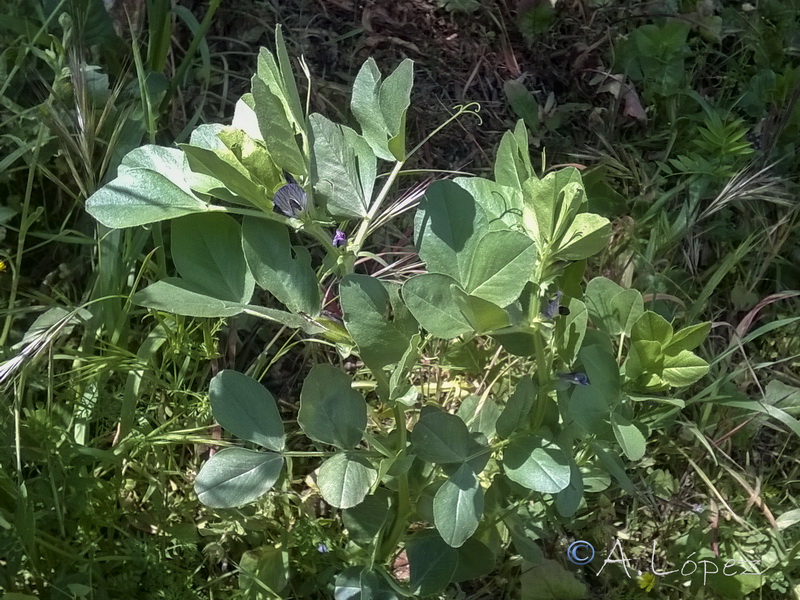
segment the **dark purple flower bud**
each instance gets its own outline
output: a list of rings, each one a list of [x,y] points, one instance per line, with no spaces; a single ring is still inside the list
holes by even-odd
[[[333,237],[332,242],[333,246],[339,248],[344,246],[347,242],[347,237],[345,233],[339,229],[336,229],[335,233]]]
[[[274,210],[283,214],[288,217],[296,218],[306,210],[307,204],[307,195],[301,186],[296,183],[288,183],[277,190],[273,198],[274,206]]]
[[[558,316],[559,312],[559,305],[562,294],[562,292],[558,291],[554,299],[549,301],[545,309],[542,313],[542,316],[546,318],[551,320]]]
[[[586,374],[581,372],[574,372],[570,373],[559,373],[557,377],[563,381],[577,385],[585,386],[590,384],[590,380]]]
[[[560,300],[562,296],[562,292],[558,291],[554,299],[549,301],[545,309],[542,313],[542,316],[553,321],[558,315],[564,316],[569,314],[569,309],[565,306],[560,306]]]

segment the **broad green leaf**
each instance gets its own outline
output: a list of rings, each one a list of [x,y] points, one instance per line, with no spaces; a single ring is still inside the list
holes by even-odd
[[[491,397],[487,397],[484,402],[481,397],[476,395],[470,395],[463,399],[457,411],[457,415],[466,423],[471,434],[478,432],[484,436],[487,440],[494,438],[496,434],[496,424],[501,412],[500,408]],[[479,410],[478,414],[474,414],[476,410]]]
[[[539,564],[545,559],[542,550],[539,545],[534,542],[536,538],[532,539],[528,534],[522,520],[518,514],[512,512],[505,515],[503,521],[507,528],[514,546],[514,550],[525,560],[533,564]]]
[[[657,342],[644,340],[642,341],[636,341],[631,344],[628,355],[624,364],[625,376],[632,381],[637,379],[646,373],[659,373],[662,371],[664,358],[661,345]]]
[[[377,156],[385,160],[390,160],[394,158],[388,149],[387,140],[388,126],[385,120],[380,104],[380,92],[382,76],[374,58],[369,58],[361,67],[354,81],[350,107],[354,115],[361,126],[362,134]]]
[[[423,488],[418,497],[416,504],[416,515],[419,519],[428,523],[433,523],[434,519],[433,510],[433,500],[435,495],[446,480],[444,479],[437,479]]]
[[[588,330],[585,341],[578,356],[578,362],[582,365],[580,369],[587,374],[591,384],[587,386],[572,386],[562,409],[584,432],[599,435],[610,434],[608,422],[610,414],[609,406],[617,403],[621,393],[621,380],[615,355],[608,337],[595,330]],[[563,405],[560,398],[559,404]]]
[[[419,333],[414,333],[403,356],[396,366],[393,370],[389,382],[390,400],[395,400],[410,406],[414,404],[418,395],[417,391],[409,382],[408,377],[412,370],[417,364],[419,358],[420,352],[421,337]]]
[[[506,447],[503,454],[503,465],[506,475],[513,481],[526,488],[537,492],[554,494],[566,488],[570,481],[570,461],[562,450],[540,436],[525,435],[513,439]]]
[[[470,456],[470,435],[466,425],[459,417],[442,411],[434,410],[427,412],[423,412],[409,437],[411,446],[411,452],[426,462],[439,463],[462,463]]]
[[[614,330],[609,332],[612,335],[618,335],[623,334],[630,336],[635,323],[637,323],[644,311],[643,299],[641,293],[637,290],[628,289],[616,294],[612,299],[610,305],[615,322],[616,321]]]
[[[557,510],[560,515],[567,518],[571,517],[575,514],[579,507],[583,498],[583,478],[580,470],[573,461],[570,466],[570,484],[556,495],[555,505]]]
[[[377,160],[372,150],[366,142],[363,137],[348,127],[342,127],[345,143],[354,150],[357,159],[358,175],[358,180],[360,183],[364,200],[364,205],[369,209],[373,193],[375,181],[377,174]],[[343,203],[350,207],[351,202],[347,201]],[[333,195],[338,198],[335,193],[335,190],[332,190]]]
[[[536,251],[531,239],[518,231],[490,231],[477,242],[464,286],[464,290],[469,294],[502,307],[506,306],[517,300],[523,288],[533,273]]]
[[[319,315],[321,302],[318,282],[315,271],[312,267],[310,254],[304,247],[291,245],[287,228],[281,224],[252,217],[245,217],[242,226],[242,242],[246,259],[252,273],[258,285],[272,294],[290,310],[294,312],[302,312],[314,316]]]
[[[561,290],[566,297],[571,298],[581,298],[585,303],[583,281],[586,275],[587,267],[587,260],[582,260],[569,263],[562,268],[559,279]]]
[[[149,286],[133,295],[132,300],[135,304],[164,312],[194,317],[214,318],[234,316],[244,311],[246,306],[242,303],[219,299],[208,295],[207,291],[203,286],[177,278],[167,278]]]
[[[249,178],[254,182],[262,186],[271,193],[283,185],[285,180],[279,168],[275,164],[262,141],[249,135],[243,130],[232,127],[223,127],[217,134],[218,138],[246,170]],[[256,205],[272,208],[271,204],[264,198]]]
[[[259,57],[259,73],[253,76],[252,80],[253,108],[257,118],[261,135],[274,162],[280,167],[297,176],[303,176],[307,174],[306,160],[301,149],[297,144],[296,135],[299,131],[294,123],[290,118],[286,105],[276,93],[281,93],[277,86],[269,86],[262,77],[261,68],[266,56],[272,56],[263,48]]]
[[[342,521],[348,533],[349,538],[359,544],[373,544],[375,538],[389,519],[392,513],[390,509],[390,492],[385,488],[379,487],[374,494],[368,495],[361,503],[354,507],[346,509],[342,512]]]
[[[498,184],[520,190],[524,182],[535,176],[531,164],[527,130],[523,121],[519,120],[516,125],[514,132],[508,131],[503,135],[497,152],[494,170],[495,180]]]
[[[85,205],[87,212],[105,226],[113,228],[132,227],[211,210],[211,206],[196,196],[184,176],[185,167],[183,154],[180,150],[148,145],[131,151],[123,160],[118,169],[118,176],[88,198]]]
[[[406,156],[405,149],[405,127],[407,110],[410,104],[410,95],[413,85],[413,61],[405,58],[398,67],[389,75],[381,86],[380,95],[380,104],[388,129],[389,140],[388,145],[390,151],[396,160],[405,160]]]
[[[451,277],[437,273],[426,273],[407,280],[402,286],[402,296],[409,309],[422,328],[437,337],[448,339],[454,338],[472,331],[471,326],[461,313],[458,305],[450,289],[451,285],[457,283]]]
[[[315,113],[309,117],[312,138],[311,179],[316,196],[323,201],[331,215],[344,218],[361,218],[366,216],[370,205],[376,170],[376,158],[364,140],[350,128],[336,124],[319,114]]]
[[[592,322],[596,327],[612,335],[614,331],[618,331],[618,325],[613,306],[612,301],[615,296],[626,290],[611,280],[604,277],[595,277],[587,283],[584,300],[585,304]]]
[[[540,564],[535,566],[523,565],[521,580],[522,584],[520,600],[583,600],[590,597],[585,584],[579,580],[569,571],[556,561],[547,559]]]
[[[345,373],[328,364],[317,364],[311,369],[304,382],[301,394],[298,422],[306,435],[313,440],[345,449],[353,448],[361,441],[366,427],[367,419],[367,405],[362,395],[351,387],[351,380]]]
[[[283,464],[283,456],[270,452],[258,452],[235,447],[224,449],[213,455],[202,467],[196,478],[194,487],[200,501],[213,508],[228,508],[241,506],[253,501],[271,489],[279,477]]]
[[[483,514],[483,491],[471,466],[467,463],[463,463],[441,486],[434,497],[433,505],[434,523],[443,540],[452,547],[459,548],[475,532]]]
[[[232,302],[248,302],[253,294],[255,283],[247,265],[241,245],[241,227],[232,217],[222,214],[211,214],[189,215],[173,221],[171,250],[173,261],[179,274],[185,281],[197,286],[211,297]]]
[[[186,144],[180,144],[181,148],[185,153],[189,167],[195,172],[215,178],[228,190],[240,198],[257,207],[265,207],[266,190],[252,181],[249,174],[236,157],[227,147],[213,150]]]
[[[349,567],[335,577],[334,600],[397,600],[397,596],[386,579],[379,574],[364,567]]]
[[[479,206],[484,210],[487,215],[491,215],[495,219],[499,219],[498,223],[504,224],[508,228],[516,227],[521,224],[522,206],[522,192],[517,188],[505,186],[488,179],[477,177],[456,177],[452,181],[472,195]],[[493,220],[490,226],[495,225]]]
[[[600,467],[592,464],[585,464],[580,467],[584,487],[586,492],[591,493],[597,493],[605,490],[611,485],[611,478],[608,472]]]
[[[523,205],[523,224],[528,233],[540,249],[560,242],[575,219],[581,206],[585,199],[580,173],[571,167],[552,172],[540,180],[533,176],[522,183]]]
[[[595,453],[605,469],[623,490],[629,494],[634,495],[637,493],[634,485],[627,475],[624,466],[621,461],[617,456],[618,452],[612,452],[607,448],[597,442],[589,442],[590,446]]]
[[[201,124],[191,132],[189,144],[184,144],[209,150],[219,150],[223,151],[228,150],[219,138],[218,133],[226,127],[221,124]]]
[[[192,190],[198,194],[220,199],[232,203],[247,206],[256,206],[265,209],[272,208],[267,201],[265,190],[259,190],[255,183],[249,180],[249,175],[246,169],[240,164],[238,159],[217,135],[226,127],[218,124],[206,124],[198,127],[192,132],[189,144],[181,145],[189,168],[184,174]]]
[[[282,26],[278,25],[275,29],[275,49],[277,58],[278,70],[280,77],[280,81],[283,92],[283,97],[289,112],[296,126],[301,130],[304,119],[303,110],[300,97],[297,88],[289,58],[282,33]]]
[[[246,93],[236,103],[234,109],[234,114],[231,125],[234,128],[241,130],[253,139],[263,141],[263,137],[259,129],[257,116],[253,108],[254,104],[254,100],[251,93]]]
[[[210,401],[213,416],[224,429],[240,438],[277,452],[284,451],[285,439],[283,424],[274,399],[268,390],[253,378],[232,370],[223,370],[211,379],[209,390]]]
[[[711,323],[707,322],[686,327],[674,333],[668,343],[664,348],[665,354],[670,355],[676,354],[683,350],[691,351],[701,345],[708,335],[711,329]]]
[[[462,545],[458,549],[458,566],[451,580],[456,583],[471,580],[475,580],[484,577],[490,573],[495,569],[497,558],[490,548],[476,537],[471,537]]]
[[[318,485],[322,496],[328,503],[337,508],[351,508],[362,502],[376,480],[377,472],[363,456],[352,452],[338,452],[321,464],[318,475]]]
[[[460,312],[476,333],[483,334],[504,328],[509,326],[509,317],[507,312],[495,304],[477,297],[469,295],[458,286],[454,284],[450,288]]]
[[[561,334],[562,343],[558,345],[558,352],[559,356],[565,365],[572,365],[581,349],[588,325],[588,312],[585,304],[577,299],[571,298],[568,304],[569,314],[564,317],[559,319],[557,323],[557,329]]]
[[[405,117],[410,101],[410,94],[413,83],[413,62],[406,58],[382,83],[380,72],[374,60],[370,58],[362,66],[353,84],[353,92],[351,102],[351,109],[362,128],[362,134],[376,155],[385,160],[405,160]]]
[[[688,350],[682,350],[678,354],[665,356],[664,358],[662,378],[671,386],[676,387],[682,387],[690,385],[694,383],[707,374],[709,370],[709,366],[707,362]]]
[[[398,318],[400,311],[394,310],[394,319],[390,320],[387,316],[390,306],[390,295],[380,280],[362,274],[350,274],[343,278],[340,285],[341,304],[347,328],[358,346],[362,359],[371,367],[379,369],[398,362],[403,358],[413,334],[417,332],[415,324],[413,333],[404,321]]]
[[[526,357],[535,355],[535,342],[536,336],[541,335],[538,328],[521,325],[517,325],[492,331],[491,334],[503,347],[506,351],[517,356],[524,356]]]
[[[646,311],[638,318],[633,327],[631,333],[631,338],[633,342],[642,341],[652,341],[657,342],[663,347],[667,346],[672,338],[673,332],[672,325],[657,313],[650,311]]]
[[[239,565],[239,585],[241,590],[250,597],[262,596],[265,585],[277,597],[280,591],[286,587],[290,577],[289,554],[287,549],[274,546],[261,546],[253,550],[247,551],[242,555]]]
[[[537,393],[537,386],[533,381],[530,376],[523,376],[518,381],[514,392],[509,396],[504,409],[497,421],[496,427],[498,435],[502,438],[509,438],[518,427],[523,427],[527,421],[528,415],[534,403]]]
[[[488,229],[488,221],[482,209],[467,191],[451,181],[436,181],[428,188],[415,217],[415,238],[420,258],[426,263],[429,272],[448,275],[462,285],[467,281],[477,243]]]
[[[429,530],[416,533],[407,542],[406,549],[410,570],[409,588],[416,597],[422,597],[437,593],[444,589],[451,581],[458,565],[458,554],[456,550],[448,545],[437,533]]]
[[[192,133],[189,144],[180,145],[187,157],[187,162],[193,171],[204,174],[219,181],[225,188],[258,207],[272,208],[266,197],[273,190],[284,183],[284,178],[272,160],[262,142],[257,141],[242,130],[221,125],[201,125]]]
[[[607,247],[611,234],[611,224],[607,218],[591,213],[580,213],[575,216],[566,233],[559,243],[556,255],[560,260],[580,260],[593,256]]]
[[[614,434],[624,453],[627,458],[632,461],[638,461],[644,456],[646,448],[646,441],[640,429],[616,410],[611,416],[611,422]]]
[[[479,431],[470,431],[470,442],[468,448],[468,452],[471,457],[467,462],[476,475],[480,475],[484,470],[488,464],[491,458],[492,451],[486,435]],[[444,465],[443,469],[447,475],[451,475],[455,470],[455,465]]]

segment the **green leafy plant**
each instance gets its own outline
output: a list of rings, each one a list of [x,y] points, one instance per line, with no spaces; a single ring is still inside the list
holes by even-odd
[[[351,108],[361,133],[318,114],[305,114],[279,28],[275,54],[262,50],[250,92],[239,101],[231,127],[201,125],[180,149],[145,145],[124,157],[117,177],[87,200],[86,209],[103,225],[114,228],[149,226],[156,232],[162,221],[171,220],[170,248],[177,276],[158,280],[132,296],[137,305],[193,317],[259,316],[335,345],[342,355],[356,354],[364,366],[356,380],[329,363],[314,364],[302,384],[296,430],[289,433],[272,394],[254,377],[230,370],[219,371],[209,386],[211,409],[220,426],[245,444],[215,452],[196,476],[195,489],[201,501],[214,508],[239,507],[270,493],[290,494],[298,479],[313,471],[313,486],[328,505],[339,509],[353,546],[340,556],[333,584],[337,596],[426,596],[490,572],[510,545],[530,564],[543,562],[533,530],[567,526],[587,496],[615,484],[632,494],[635,489],[618,454],[635,463],[644,457],[647,441],[681,400],[666,393],[692,384],[707,372],[708,364],[692,352],[710,332],[708,323],[677,328],[657,312],[646,310],[643,295],[600,276],[583,285],[586,260],[606,247],[612,229],[607,218],[591,213],[580,172],[569,167],[538,177],[532,167],[524,123],[502,137],[491,178],[461,177],[429,186],[414,216],[415,245],[426,270],[411,277],[398,273],[390,281],[356,271],[356,261],[372,256],[363,247],[376,226],[393,215],[383,204],[411,151],[406,149],[405,122],[413,79],[412,62],[405,61],[384,79],[372,60],[364,64],[354,81]],[[417,369],[427,352],[451,343],[497,348],[506,364],[481,394],[461,397],[422,383]],[[276,594],[291,583],[283,549],[265,547],[262,559],[284,566],[268,568],[256,554],[243,561],[243,576]],[[390,567],[403,549],[410,565],[409,582],[398,582]],[[342,320],[323,306],[322,288],[338,290]],[[254,302],[256,289],[266,291],[281,307]],[[391,162],[390,173],[378,188],[378,160]],[[561,571],[573,589],[582,585]]]

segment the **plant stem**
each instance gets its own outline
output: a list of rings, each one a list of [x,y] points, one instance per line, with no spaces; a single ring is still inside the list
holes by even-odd
[[[215,205],[209,205],[209,210],[213,211],[252,217],[279,222],[293,229],[304,232],[316,239],[325,249],[329,253],[339,251],[333,245],[329,234],[318,223],[312,222],[307,223],[276,213],[267,213],[261,210]]]
[[[352,242],[353,254],[358,255],[367,236],[370,224],[375,218],[380,207],[403,166],[406,161],[398,161],[394,167],[383,187],[369,209],[367,214],[362,220],[358,230]]]
[[[398,479],[398,501],[395,521],[387,538],[383,543],[380,555],[380,562],[384,562],[398,546],[406,531],[408,515],[410,507],[408,473],[404,472]],[[398,458],[406,453],[407,434],[404,407],[401,403],[395,403],[393,408],[399,440],[398,445]]]
[[[537,368],[538,386],[536,403],[533,416],[531,432],[540,429],[544,417],[550,377],[552,370],[552,361],[545,351],[544,338],[541,332],[540,326],[536,324],[536,332],[533,337]],[[534,325],[534,319],[538,315],[541,305],[540,290],[545,268],[549,261],[549,248],[545,248],[538,261],[534,277],[535,288],[531,295],[528,316],[529,325]]]

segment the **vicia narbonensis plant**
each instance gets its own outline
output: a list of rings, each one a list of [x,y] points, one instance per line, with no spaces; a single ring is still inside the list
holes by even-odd
[[[136,304],[158,310],[196,317],[229,317],[245,312],[326,338],[357,355],[370,373],[374,391],[367,400],[344,372],[326,363],[313,366],[302,387],[297,423],[325,459],[316,472],[318,491],[328,504],[339,509],[351,542],[332,585],[348,598],[424,596],[491,572],[509,547],[532,563],[543,557],[530,532],[573,514],[613,480],[626,491],[634,491],[618,451],[631,461],[641,460],[658,410],[655,394],[693,383],[707,371],[707,364],[691,352],[708,335],[708,324],[677,330],[663,317],[644,308],[642,294],[598,277],[582,288],[585,260],[605,247],[611,231],[608,219],[589,212],[580,173],[569,167],[539,178],[532,169],[524,125],[502,137],[492,179],[462,177],[429,186],[414,219],[415,244],[426,271],[399,284],[353,272],[355,264],[406,158],[405,120],[412,83],[412,64],[407,59],[385,80],[370,59],[354,79],[351,108],[360,132],[303,110],[279,29],[275,55],[262,50],[250,93],[238,102],[232,126],[201,125],[179,149],[145,145],[126,156],[115,179],[88,199],[87,210],[104,225],[118,229],[172,220],[170,251],[178,276],[158,281],[133,295]],[[199,500],[212,507],[233,507],[252,502],[274,488],[290,493],[294,457],[310,455],[287,447],[284,425],[272,394],[254,378],[226,369],[211,379],[210,398],[213,415],[224,429],[252,447],[230,447],[214,454],[195,478]],[[412,376],[424,350],[438,340],[475,340],[497,345],[519,362],[523,375],[488,386],[481,396],[467,396],[454,414]],[[321,282],[337,279],[343,322],[322,313]],[[410,581],[396,581],[389,566],[403,548],[410,564]],[[284,306],[283,310],[250,303],[257,285]],[[376,186],[378,160],[392,164],[383,186]],[[315,261],[307,247],[321,248],[323,257]]]

